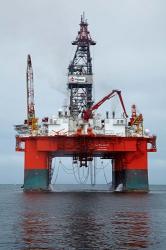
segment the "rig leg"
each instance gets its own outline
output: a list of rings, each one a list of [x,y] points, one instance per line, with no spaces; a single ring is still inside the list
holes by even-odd
[[[147,147],[146,142],[142,141],[140,144],[137,151],[133,152],[128,152],[124,154],[119,155],[113,160],[112,173],[112,178],[113,190],[115,191],[136,192],[148,192],[149,190],[148,177],[148,170],[147,165],[148,167],[147,156]],[[122,190],[119,190],[120,185],[121,183]]]
[[[119,190],[119,185],[124,186],[125,178],[123,168],[122,159],[121,155],[117,154],[119,155],[114,159],[112,161],[112,187],[113,191]]]
[[[46,152],[41,152],[37,151],[37,144],[35,138],[34,140],[30,139],[32,140],[27,140],[25,146],[25,157],[24,176],[24,191],[48,191],[49,189],[49,160],[48,153]]]
[[[147,151],[141,152],[138,151],[134,153],[136,154],[127,153],[125,156],[125,180],[124,191],[131,192],[131,191],[148,192],[149,190],[148,176],[147,159]]]

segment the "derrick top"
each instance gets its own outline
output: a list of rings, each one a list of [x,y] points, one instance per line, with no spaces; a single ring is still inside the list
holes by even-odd
[[[78,34],[75,41],[72,42],[72,45],[87,46],[92,45],[96,45],[96,42],[92,40],[90,33],[88,30],[88,24],[86,19],[85,18],[84,12],[82,16],[81,14],[80,31],[79,29]]]

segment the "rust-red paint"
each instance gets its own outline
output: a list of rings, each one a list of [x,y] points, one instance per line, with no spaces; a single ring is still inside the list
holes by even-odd
[[[115,162],[114,166],[115,170],[126,169],[147,169],[148,165],[147,156],[148,152],[156,152],[155,138],[135,137],[120,137],[116,136],[92,135],[74,135],[70,136],[60,135],[55,136],[42,136],[20,137],[16,137],[16,151],[24,151],[25,157],[25,169],[48,169],[48,161],[50,154],[54,157],[63,156],[69,156],[80,155],[84,153],[91,156],[96,157],[104,157],[106,156],[112,158]],[[25,144],[25,148],[22,150],[21,145],[23,141]],[[152,144],[150,149],[147,148],[148,144]]]

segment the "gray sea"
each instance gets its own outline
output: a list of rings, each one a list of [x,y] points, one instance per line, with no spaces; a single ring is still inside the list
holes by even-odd
[[[166,186],[150,186],[151,191],[147,194],[134,193],[132,194],[111,193],[107,185],[99,185],[92,187],[88,185],[81,186],[77,185],[55,185],[55,192],[49,193],[23,193],[20,185],[0,185],[0,249],[8,250],[13,249],[94,249],[128,249],[155,249],[166,249]]]

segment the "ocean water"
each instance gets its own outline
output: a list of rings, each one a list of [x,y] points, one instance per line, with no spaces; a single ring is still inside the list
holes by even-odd
[[[166,186],[151,186],[151,191],[147,194],[134,193],[130,194],[111,193],[106,185],[98,185],[94,187],[89,186],[69,185],[59,185],[55,186],[56,192],[50,193],[23,193],[19,185],[0,185],[0,249],[8,250],[13,249],[94,249],[125,249],[129,250],[142,249],[166,249]]]

